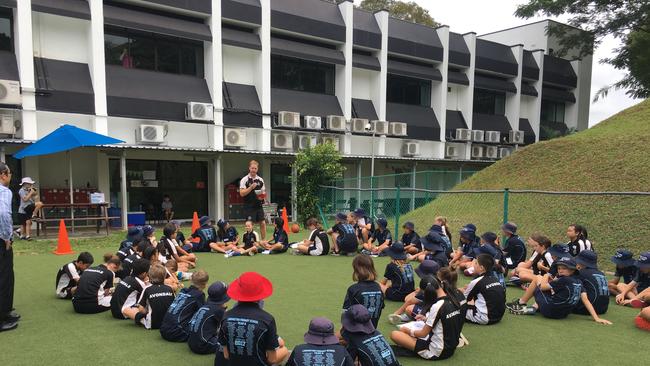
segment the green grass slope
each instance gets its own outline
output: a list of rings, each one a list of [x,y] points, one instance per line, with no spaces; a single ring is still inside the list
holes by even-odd
[[[647,150],[650,146],[650,101],[644,101],[615,115],[591,129],[565,137],[538,143],[523,149],[474,175],[453,190],[528,189],[552,191],[650,191],[650,155]],[[509,202],[509,220],[519,224],[522,237],[539,231],[557,242],[566,241],[565,233],[567,225],[574,223],[587,225],[591,239],[601,256],[600,261],[603,266],[612,269],[607,257],[618,247],[628,247],[636,253],[650,248],[645,240],[650,234],[650,197],[585,196],[566,195],[552,196],[537,194],[511,194]],[[436,215],[448,216],[454,230],[469,222],[475,223],[481,231],[497,231],[503,219],[503,194],[482,193],[478,194],[444,194],[434,201],[402,217],[400,221],[412,220],[421,228],[428,227]]]

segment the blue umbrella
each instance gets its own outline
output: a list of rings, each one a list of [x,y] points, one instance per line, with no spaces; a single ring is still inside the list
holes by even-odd
[[[29,146],[21,150],[13,156],[19,160],[25,157],[46,155],[65,151],[69,151],[81,147],[96,146],[110,144],[123,143],[124,141],[83,129],[70,125],[64,124],[49,134],[38,140]],[[72,163],[72,159],[69,159],[69,170],[70,178],[69,182],[70,188],[70,202],[73,203]]]

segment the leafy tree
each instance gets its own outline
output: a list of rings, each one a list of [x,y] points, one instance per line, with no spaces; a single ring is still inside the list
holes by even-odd
[[[309,217],[319,217],[319,213],[317,205],[320,204],[318,194],[319,190],[319,186],[327,183],[333,180],[342,178],[345,169],[341,162],[342,156],[332,143],[329,143],[317,145],[311,148],[304,149],[298,153],[292,166],[296,169],[297,204],[299,217],[299,221],[304,223]]]
[[[440,26],[431,16],[427,10],[413,1],[385,0],[363,0],[360,5],[360,8],[373,12],[385,9],[389,11],[390,15],[396,18],[407,21],[432,27]]]
[[[551,24],[547,30],[547,34],[558,38],[561,46],[561,50],[556,50],[559,55],[563,56],[573,50],[578,50],[577,58],[592,54],[594,46],[598,46],[605,36],[611,35],[622,41],[623,46],[616,49],[615,57],[601,60],[602,63],[610,64],[618,69],[627,70],[627,74],[621,80],[598,91],[595,98],[604,97],[611,88],[618,89],[627,89],[626,94],[634,98],[644,98],[650,96],[650,68],[647,63],[650,38],[650,0],[528,0],[527,4],[518,6],[515,14],[522,18],[529,18],[539,14],[547,16],[556,16],[567,14],[571,16],[568,22],[571,26],[582,28],[588,32],[567,31],[566,26]]]

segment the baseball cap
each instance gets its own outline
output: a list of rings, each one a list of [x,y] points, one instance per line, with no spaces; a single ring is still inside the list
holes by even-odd
[[[32,184],[37,183],[30,177],[23,177],[21,180],[21,181],[20,185],[27,184]]]
[[[217,221],[217,225],[218,227],[223,229],[228,223],[228,221],[224,219],[220,219]]]
[[[146,225],[142,227],[143,235],[143,236],[147,237],[153,234],[155,230],[151,225]]]

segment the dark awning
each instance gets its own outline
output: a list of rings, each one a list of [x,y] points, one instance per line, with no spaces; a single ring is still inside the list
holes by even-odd
[[[344,115],[337,98],[333,95],[296,91],[285,89],[271,88],[271,109],[274,114],[280,111],[288,111],[299,112],[302,116],[306,115],[326,117],[328,115]]]
[[[376,21],[374,14],[356,7],[353,12],[353,44],[359,46],[375,49],[381,49],[381,31]]]
[[[381,70],[381,66],[378,59],[376,57],[355,53],[353,55],[353,67],[362,68],[372,70],[379,71]]]
[[[46,13],[63,16],[90,20],[90,10],[87,1],[83,0],[32,0],[32,9],[33,11]]]
[[[457,129],[466,129],[467,125],[461,111],[451,110],[446,110],[446,131],[454,131]]]
[[[257,50],[261,50],[261,43],[258,35],[254,33],[225,27],[222,27],[222,44],[229,45],[237,47],[248,48]]]
[[[462,66],[470,66],[470,53],[465,41],[462,35],[454,32],[449,32],[449,63]]]
[[[0,51],[0,79],[7,80],[20,81],[18,69],[16,55],[9,51]]]
[[[469,80],[466,74],[462,72],[450,71],[448,71],[448,82],[450,83],[462,85],[469,85]]]
[[[36,86],[36,105],[38,110],[87,114],[95,114],[94,94],[88,65],[83,63],[70,62],[34,57],[34,67]]]
[[[388,61],[388,73],[393,74],[411,77],[428,80],[435,80],[440,81],[442,80],[442,76],[439,70],[435,69],[432,65],[429,67],[399,61],[390,59]]]
[[[211,1],[203,0],[140,0],[149,3],[153,3],[167,7],[171,7],[202,13],[208,15],[212,13]]]
[[[407,133],[409,138],[421,140],[427,140],[440,141],[440,127],[434,112],[431,108],[422,106],[392,103],[387,103],[387,120],[394,122],[402,122],[408,124]]]
[[[345,42],[345,24],[337,4],[319,0],[274,0],[269,2],[271,3],[271,24],[272,28],[281,29],[291,32],[309,35],[341,42]]]
[[[544,58],[544,62],[543,81],[547,83],[575,88],[577,85],[577,77],[570,61],[561,58],[545,55]]]
[[[524,144],[527,144],[526,145],[535,143],[536,137],[536,135],[528,119],[524,118],[520,118],[519,123],[519,130],[524,132]]]
[[[104,18],[105,24],[120,27],[172,36],[189,39],[203,41],[212,41],[210,28],[206,24],[170,17],[139,11],[112,6],[104,5]]]
[[[473,113],[472,130],[496,131],[500,131],[502,135],[507,133],[512,130],[512,128],[506,116],[500,115],[490,115],[477,113]]]
[[[262,127],[262,110],[255,86],[249,85],[230,83],[223,82],[223,85],[224,125],[228,126],[249,127]]]
[[[479,88],[488,90],[501,91],[513,93],[517,93],[517,89],[514,83],[506,80],[488,77],[480,75],[475,75],[475,88]]]
[[[345,59],[343,53],[335,49],[329,48],[288,40],[283,38],[271,37],[271,53],[277,55],[285,56],[325,63],[345,65]]]
[[[518,64],[514,56],[510,47],[502,44],[477,38],[476,43],[476,69],[484,70],[513,76],[516,76],[518,72]]]
[[[533,55],[532,51],[524,50],[523,58],[522,73],[523,77],[534,80],[539,80],[539,67]]]
[[[535,87],[531,85],[526,83],[522,83],[521,88],[521,93],[524,95],[532,96],[537,97],[538,95],[538,93]]]
[[[542,98],[545,99],[558,102],[564,102],[575,103],[576,101],[575,95],[570,91],[563,90],[552,88],[542,87]]]
[[[179,121],[185,121],[186,104],[191,101],[195,102],[212,103],[211,98],[205,79],[191,76],[134,69],[129,69],[114,65],[106,65],[106,74],[108,115],[113,116],[140,118],[146,118]]]
[[[388,50],[390,53],[406,55],[423,59],[439,61],[443,61],[443,47],[436,30],[430,27],[390,17],[389,19]]]
[[[16,0],[0,0],[0,6],[5,7],[16,8],[17,5]]]
[[[352,98],[352,114],[353,118],[364,118],[370,120],[377,120],[378,118],[373,102],[371,100],[357,99]]]
[[[261,8],[259,0],[222,0],[221,3],[222,12],[221,14],[222,18],[231,19],[248,23],[257,24],[257,25],[261,24]]]

